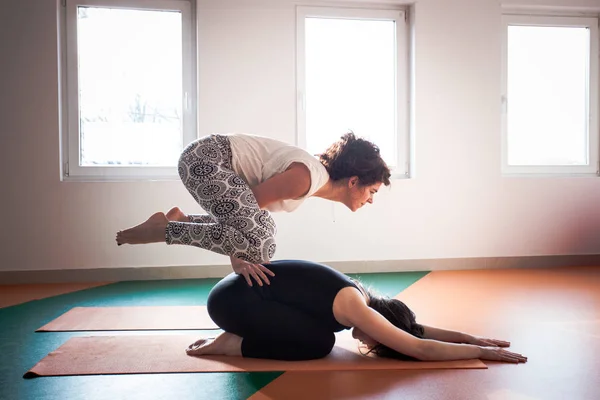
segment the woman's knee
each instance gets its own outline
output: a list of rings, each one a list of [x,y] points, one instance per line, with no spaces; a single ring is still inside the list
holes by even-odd
[[[233,310],[239,309],[239,302],[244,300],[241,291],[245,288],[239,284],[239,276],[233,273],[224,278],[213,287],[208,296],[207,301],[207,311],[212,320],[220,327],[224,329],[223,324],[226,323],[227,316],[231,315]]]
[[[263,263],[268,262],[273,258],[277,248],[275,236],[276,230],[270,214],[266,213],[266,218],[262,218],[257,214],[254,218],[254,222],[247,219],[233,219],[228,221],[226,227],[230,238],[230,242],[233,247],[233,254],[230,255],[253,263]]]
[[[261,260],[257,262],[268,262],[273,258],[276,251],[276,242],[275,238],[276,234],[276,225],[270,213],[265,210],[260,210],[260,212],[255,215],[254,220],[256,227],[253,231],[249,233],[248,238],[251,246],[256,248],[257,251],[256,258]]]
[[[316,359],[323,358],[330,354],[335,344],[335,334],[331,332],[327,332],[329,333],[324,333],[319,336],[318,339],[311,343],[311,352],[312,358]]]
[[[274,237],[276,236],[277,230],[275,222],[270,212],[266,210],[259,210],[257,214],[254,217],[254,221],[259,230],[264,231],[266,236]]]
[[[260,241],[260,244],[257,245],[257,257],[261,260],[257,262],[270,262],[274,256],[276,251],[276,243],[274,235],[269,235]]]
[[[274,237],[270,237],[258,240],[253,234],[245,236],[249,243],[248,243],[246,248],[240,248],[236,250],[232,256],[253,263],[267,263],[271,261],[276,251],[276,243]]]

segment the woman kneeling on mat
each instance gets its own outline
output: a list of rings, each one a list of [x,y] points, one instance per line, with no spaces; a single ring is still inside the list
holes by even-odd
[[[527,357],[505,350],[511,343],[499,340],[481,338],[463,333],[435,328],[418,324],[412,311],[400,300],[379,297],[364,289],[360,283],[326,265],[301,260],[282,260],[266,264],[276,275],[270,285],[249,287],[241,275],[230,274],[215,285],[208,297],[207,308],[212,319],[224,332],[215,338],[198,340],[186,349],[187,355],[223,355],[284,360],[306,360],[322,358],[329,354],[335,343],[334,332],[354,328],[351,335],[359,340],[374,354],[385,357],[433,361],[471,359],[476,358],[514,363],[527,362]]]

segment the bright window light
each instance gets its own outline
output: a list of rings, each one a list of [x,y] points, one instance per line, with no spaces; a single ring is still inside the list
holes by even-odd
[[[585,28],[521,26],[510,26],[508,32],[508,160],[510,165],[585,165],[588,161],[588,111],[587,107],[589,51],[589,30]]]
[[[77,37],[79,104],[80,166],[175,166],[183,144],[183,128],[182,107],[183,103],[182,58],[182,17],[180,12],[78,6],[77,11]]]
[[[397,100],[396,23],[392,20],[379,20],[340,18],[307,17],[305,23],[305,132],[307,150],[313,154],[321,152],[342,135],[350,130],[360,137],[364,137],[373,141],[380,147],[383,158],[392,166],[397,165]]]

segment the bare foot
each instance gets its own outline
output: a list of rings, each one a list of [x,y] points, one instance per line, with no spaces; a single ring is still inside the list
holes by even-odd
[[[185,214],[183,212],[179,207],[173,207],[167,212],[166,217],[169,221],[190,222],[190,221],[189,217]]]
[[[165,231],[168,221],[164,213],[159,212],[154,214],[143,223],[136,226],[117,233],[116,241],[118,245],[127,244],[141,244],[161,242],[165,242]]]
[[[238,356],[242,356],[241,349],[242,338],[232,333],[224,332],[215,338],[210,338],[200,339],[192,344],[186,349],[186,353],[193,356],[208,355],[219,355]]]

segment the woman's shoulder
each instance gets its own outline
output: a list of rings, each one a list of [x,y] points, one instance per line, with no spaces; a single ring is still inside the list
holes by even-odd
[[[334,299],[333,304],[333,312],[336,319],[339,322],[343,325],[350,327],[355,326],[352,322],[352,318],[355,313],[362,308],[368,307],[367,300],[362,292],[355,286],[348,286],[339,290]]]
[[[329,180],[329,175],[327,171],[317,158],[305,150],[295,146],[290,145],[276,150],[271,155],[269,161],[265,164],[264,169],[267,176],[271,176],[277,173],[281,173],[287,170],[293,165],[302,167],[308,173],[311,182],[310,189],[306,196],[310,196],[314,193]]]

